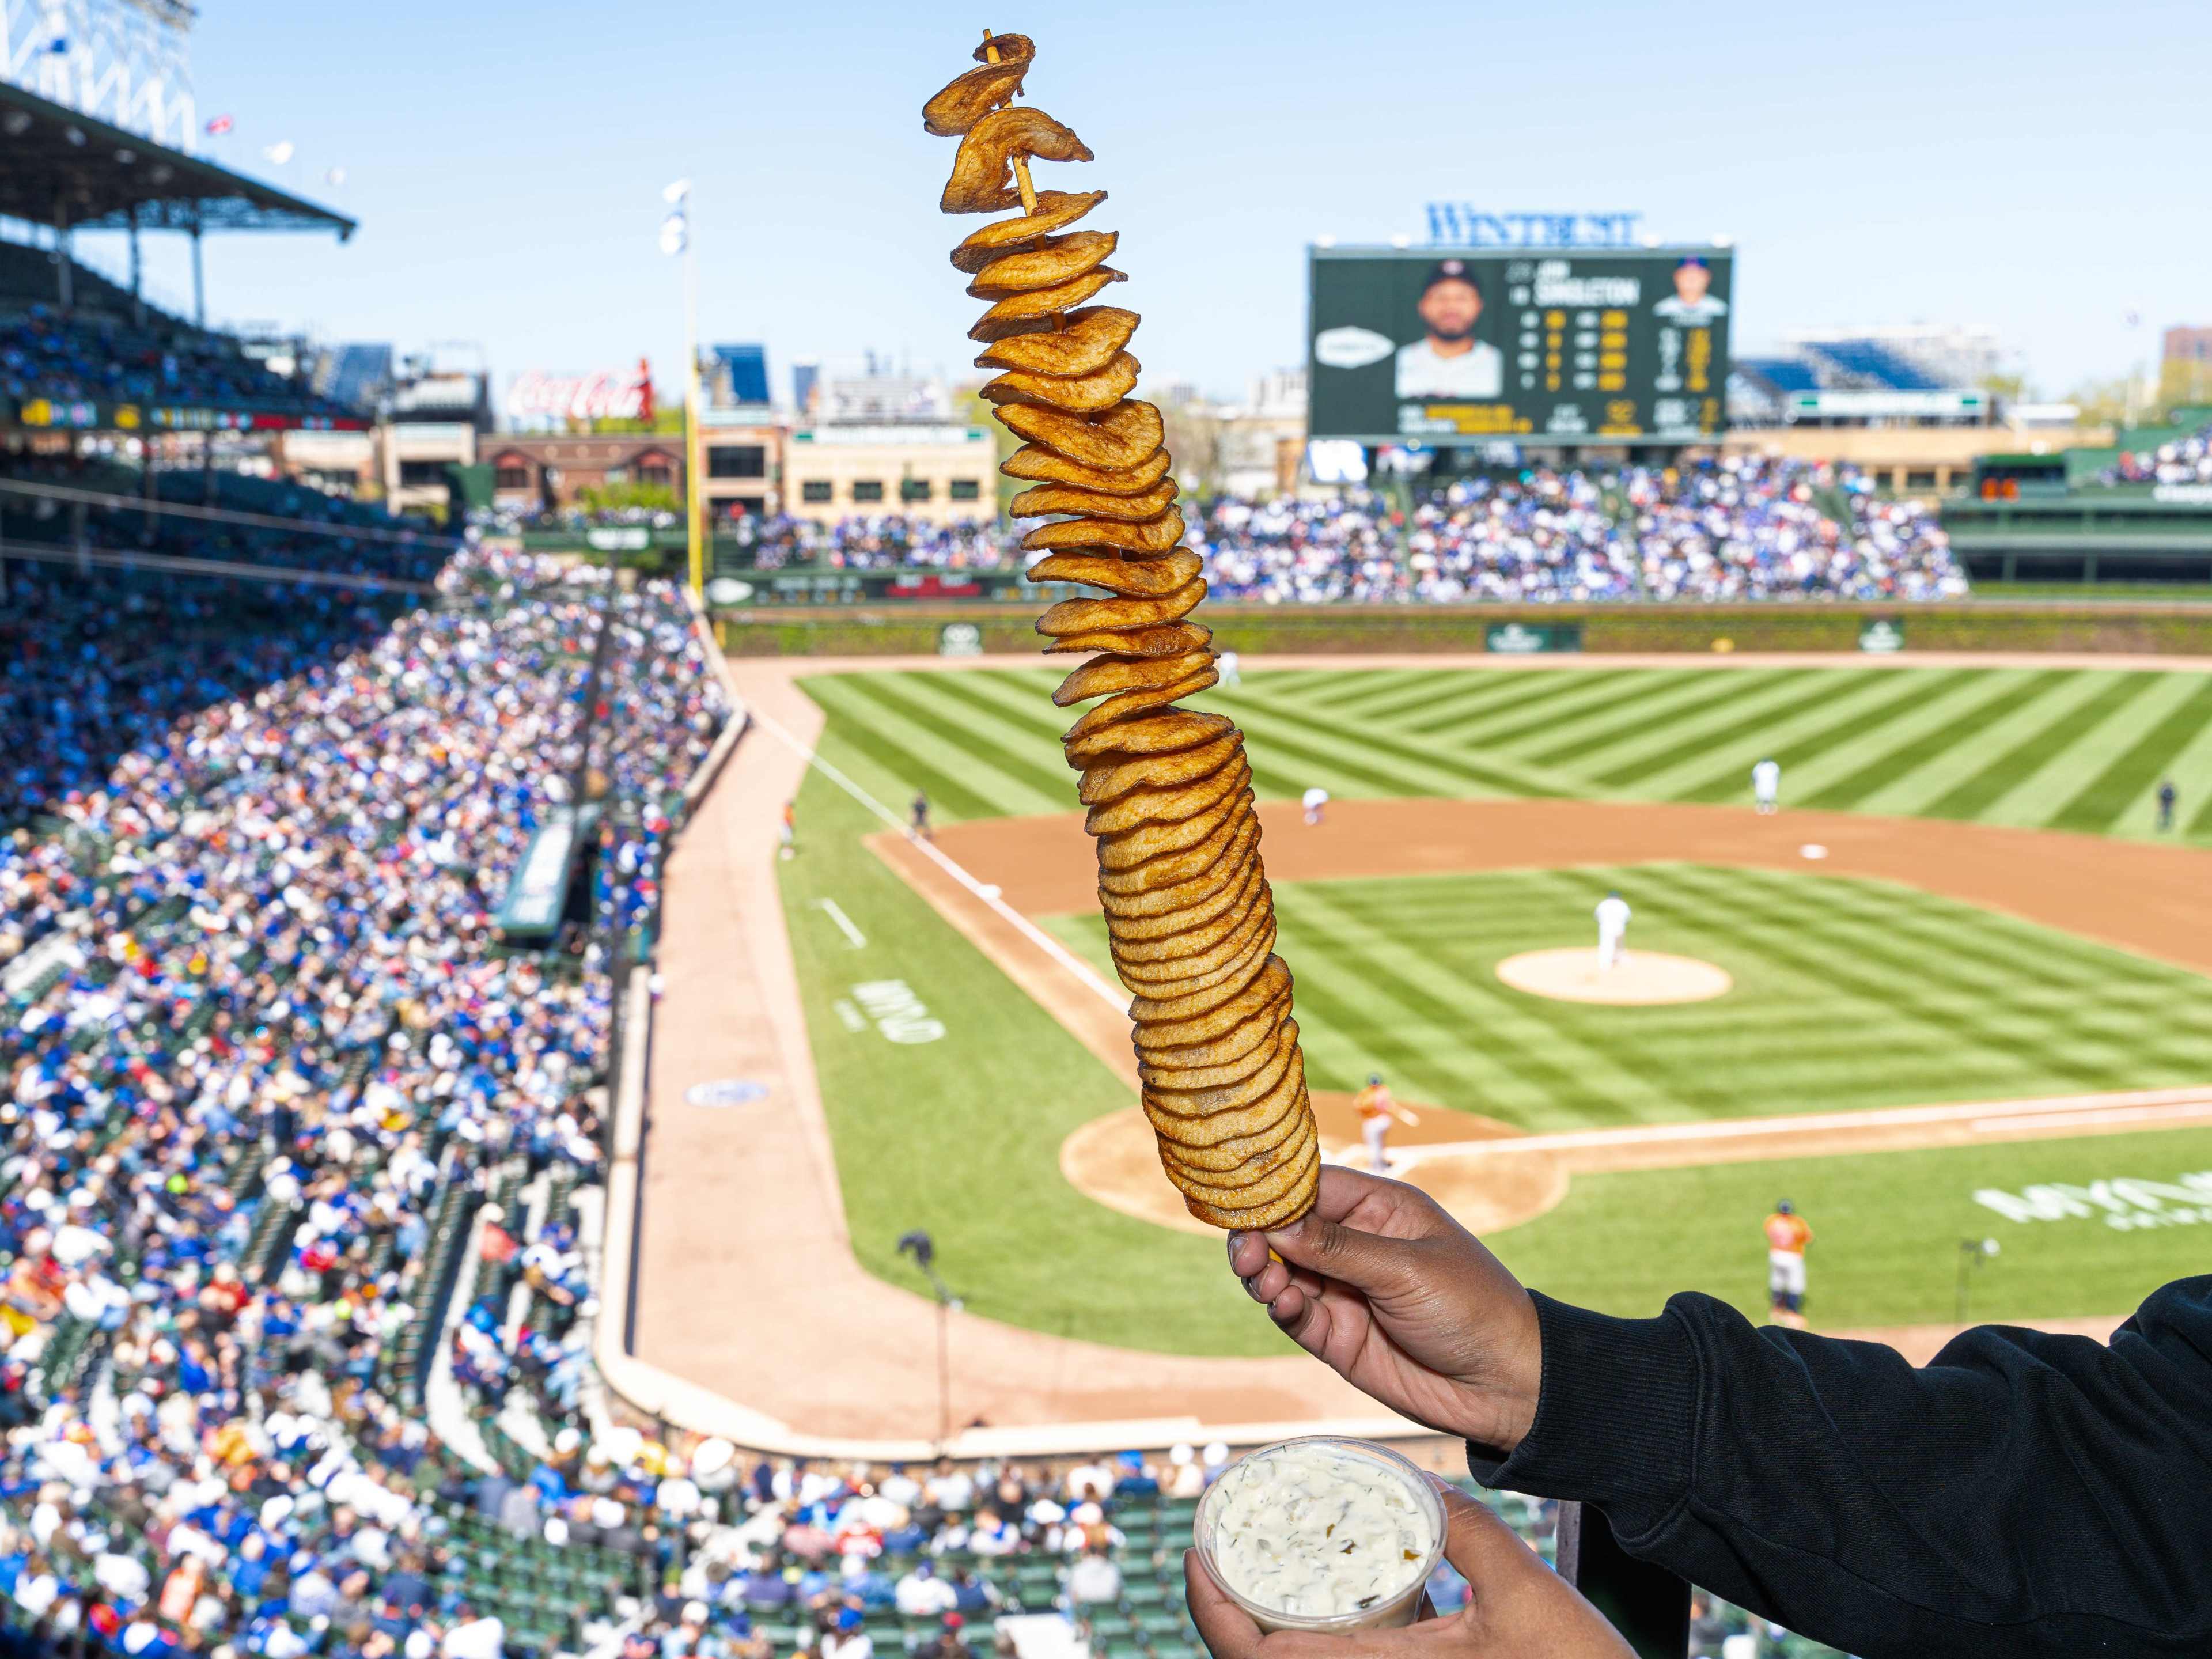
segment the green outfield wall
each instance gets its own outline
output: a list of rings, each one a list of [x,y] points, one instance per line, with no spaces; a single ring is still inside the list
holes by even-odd
[[[1282,653],[1646,652],[1903,651],[2053,652],[2212,655],[2212,605],[1978,601],[1911,605],[1838,603],[1632,605],[1419,605],[1280,607],[1209,605],[1205,614],[1218,648],[1255,654]],[[1033,608],[987,604],[786,608],[720,613],[715,625],[726,652],[737,656],[1000,653],[1037,650]]]

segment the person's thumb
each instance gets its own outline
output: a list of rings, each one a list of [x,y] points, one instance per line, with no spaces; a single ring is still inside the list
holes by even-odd
[[[1457,1488],[1431,1478],[1446,1511],[1447,1531],[1443,1558],[1473,1586],[1498,1585],[1506,1576],[1522,1571],[1532,1564],[1541,1566],[1541,1560],[1492,1509]]]
[[[1411,1269],[1412,1246],[1409,1242],[1354,1230],[1311,1212],[1296,1223],[1264,1234],[1268,1245],[1287,1262],[1370,1293],[1392,1288],[1403,1282]]]

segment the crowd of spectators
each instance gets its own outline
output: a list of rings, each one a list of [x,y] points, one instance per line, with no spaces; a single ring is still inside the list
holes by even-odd
[[[357,416],[359,412],[330,402],[268,371],[223,336],[152,321],[142,328],[118,319],[64,312],[46,304],[32,304],[0,322],[0,394],[12,399],[167,405],[323,417]]]
[[[473,1215],[488,1245],[506,1216],[483,1201],[527,1178],[568,1190],[597,1177],[616,960],[649,918],[672,809],[727,715],[679,595],[472,549],[447,564],[441,607],[379,613],[337,597],[240,635],[191,639],[224,605],[230,586],[150,574],[122,592],[57,566],[13,566],[0,707],[13,824],[0,846],[0,1589],[14,1618],[132,1653],[495,1659],[500,1634],[450,1572],[450,1512],[483,1501],[483,1481],[437,1443],[422,1408],[445,1279]],[[496,1402],[523,1381],[532,1411],[550,1426],[579,1420],[586,1285],[566,1218],[514,1241],[526,1317],[455,1343],[458,1376]],[[532,832],[582,789],[601,805],[593,921],[550,957],[501,951],[492,913]],[[580,1477],[580,1536],[619,1532],[641,1509],[626,1468]]]
[[[2207,423],[2181,439],[2167,442],[2150,450],[2123,451],[2104,477],[2107,483],[2191,484],[2212,484],[2212,423]]]
[[[851,569],[1014,569],[1023,560],[1015,537],[992,522],[970,520],[943,526],[902,514],[849,517],[826,523],[788,515],[740,520],[731,532],[762,570],[775,570],[793,563]]]

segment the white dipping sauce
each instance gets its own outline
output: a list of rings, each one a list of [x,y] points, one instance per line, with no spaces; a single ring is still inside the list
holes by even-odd
[[[1348,1614],[1389,1602],[1406,1592],[1422,1571],[1434,1539],[1429,1518],[1400,1474],[1376,1461],[1323,1446],[1295,1443],[1250,1455],[1221,1474],[1212,1538],[1212,1556],[1227,1586],[1254,1603],[1303,1617]]]

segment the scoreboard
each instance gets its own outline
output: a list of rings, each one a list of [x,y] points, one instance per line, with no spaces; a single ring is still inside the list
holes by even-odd
[[[1457,445],[1503,441],[1582,444],[1698,442],[1717,438],[1723,426],[1733,258],[1719,248],[1377,249],[1322,247],[1310,249],[1309,368],[1311,436],[1371,444]]]

